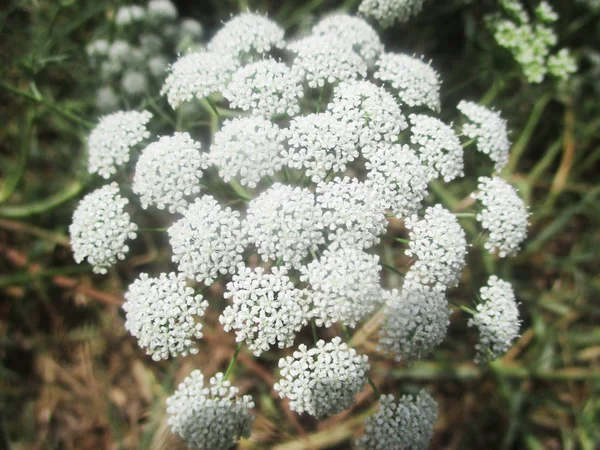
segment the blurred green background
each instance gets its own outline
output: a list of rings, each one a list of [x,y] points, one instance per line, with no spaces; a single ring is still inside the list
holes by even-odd
[[[79,197],[102,183],[85,172],[85,139],[100,113],[94,103],[97,75],[86,58],[85,45],[110,29],[119,1],[89,0],[11,0],[0,12],[0,449],[171,449],[181,445],[168,431],[163,403],[181,373],[199,365],[211,372],[226,364],[235,343],[218,330],[216,317],[209,318],[200,354],[181,361],[152,363],[126,333],[120,308],[123,290],[141,265],[166,258],[159,236],[142,236],[139,254],[104,277],[92,276],[91,266],[74,264],[66,230]],[[447,340],[428,360],[409,367],[389,363],[385,384],[426,385],[440,404],[440,418],[431,449],[598,449],[600,422],[600,173],[600,11],[585,2],[570,0],[550,1],[561,17],[556,26],[560,45],[571,49],[579,60],[580,71],[564,84],[548,80],[538,85],[528,84],[508,52],[496,45],[483,18],[499,6],[492,0],[429,0],[423,12],[410,23],[381,33],[387,49],[425,56],[442,75],[442,119],[455,118],[454,107],[461,99],[480,101],[499,110],[508,121],[513,147],[506,178],[519,189],[532,213],[529,237],[519,255],[496,264],[499,275],[512,281],[521,304],[522,335],[508,355],[484,368],[471,363],[474,339],[457,310]],[[240,448],[345,449],[360,420],[357,414],[337,417],[319,425],[282,418],[267,387],[262,387],[257,403],[263,413],[256,421],[253,441],[240,443]],[[232,14],[245,7],[267,13],[294,33],[307,29],[322,14],[340,7],[355,8],[356,1],[205,0],[194,2],[176,1],[180,15],[201,21],[207,38]],[[241,363],[249,374],[238,382],[247,387],[259,380],[272,383],[272,361],[259,361],[242,354]],[[454,183],[447,189],[433,189],[436,199],[453,208],[460,207],[474,185]]]

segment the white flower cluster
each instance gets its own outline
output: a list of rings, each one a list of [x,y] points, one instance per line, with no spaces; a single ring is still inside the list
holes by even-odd
[[[438,204],[426,209],[425,215],[421,220],[416,214],[406,219],[406,227],[411,230],[409,234],[410,240],[409,247],[406,251],[406,255],[417,258],[406,276],[406,282],[415,282],[442,291],[457,284],[461,273],[464,267],[467,249],[467,244],[464,231],[459,224],[455,216]]]
[[[441,177],[447,182],[464,175],[463,147],[458,137],[452,128],[436,118],[421,114],[412,114],[408,117],[411,124],[411,143],[416,146],[416,151],[422,164],[429,168],[431,172],[431,178]]]
[[[499,45],[509,50],[515,59],[521,66],[526,77],[532,83],[541,83],[548,73],[559,79],[566,79],[578,69],[574,58],[567,49],[560,49],[556,54],[551,54],[551,48],[557,44],[558,39],[556,34],[550,25],[558,20],[558,16],[547,1],[543,1],[535,8],[535,17],[532,21],[519,0],[501,0],[500,4],[506,13],[506,17],[501,14],[496,14],[486,17],[493,30],[495,39]]]
[[[217,201],[211,195],[204,195],[189,205],[182,213],[184,217],[169,227],[168,231],[170,244],[173,252],[172,260],[178,264],[179,271],[189,278],[210,285],[220,275],[233,274],[238,264],[242,262],[242,254],[244,250],[245,240],[242,234],[239,213],[228,208],[223,209]]]
[[[69,228],[70,237],[75,261],[81,263],[85,258],[92,266],[95,273],[105,274],[108,268],[119,260],[123,260],[130,249],[125,243],[129,239],[135,239],[138,227],[130,219],[130,215],[124,210],[124,206],[130,202],[121,196],[117,184],[113,182],[86,195],[79,203],[73,215],[72,222]]]
[[[220,55],[228,55],[241,61],[245,61],[270,52],[276,49],[282,49],[285,47],[284,36],[284,30],[271,20],[264,16],[254,13],[247,12],[238,15],[230,19],[214,36],[207,45],[208,50]]]
[[[220,92],[224,90],[238,66],[238,61],[230,55],[213,52],[196,52],[180,57],[170,68],[170,72],[161,90],[161,95],[167,95],[168,101],[172,108],[177,108],[180,104],[191,100],[195,97],[199,99],[203,99],[213,93]]]
[[[283,155],[285,150],[284,143],[287,134],[274,123],[259,116],[253,117],[243,117],[225,121],[220,130],[215,134],[208,158],[209,162],[217,167],[220,176],[227,182],[239,176],[241,184],[254,188],[263,177],[271,176],[281,169],[286,161]]]
[[[362,0],[358,10],[360,14],[375,19],[384,28],[390,27],[396,22],[402,23],[406,22],[412,17],[418,14],[422,9],[425,0]]]
[[[440,92],[440,86],[441,82],[438,74],[430,65],[417,58],[402,54],[388,53],[383,53],[376,63],[377,69],[373,77],[382,81],[391,87],[396,93],[401,102],[411,107],[420,106],[424,106],[434,111],[439,111],[441,107]]]
[[[247,209],[247,216],[243,223],[243,229],[250,243],[255,245],[260,255],[265,259],[281,259],[286,266],[299,268],[310,251],[317,250],[318,246],[324,242],[322,218],[320,208],[316,205],[314,194],[307,189],[275,183],[267,190],[250,202]]]
[[[181,437],[189,446],[199,450],[227,450],[234,446],[241,437],[250,437],[251,427],[255,417],[250,412],[254,405],[251,395],[238,396],[239,390],[226,381],[222,373],[218,373],[209,380],[209,386],[204,388],[204,377],[199,370],[195,370],[181,383],[173,395],[167,399],[167,412],[169,416],[168,422],[172,431]]]
[[[266,273],[263,268],[259,267],[252,269],[241,265],[228,286],[223,298],[231,299],[232,305],[227,307],[219,319],[223,326],[225,331],[235,330],[237,342],[246,342],[249,348],[257,356],[266,351],[276,344],[280,349],[293,345],[295,335],[308,322],[309,310],[305,292],[295,288],[288,275],[286,267],[273,267],[270,274]]]
[[[224,97],[230,102],[231,107],[270,117],[284,115],[293,116],[300,112],[299,100],[303,95],[302,78],[296,71],[292,71],[285,63],[269,59],[265,59],[244,66],[236,71],[223,92]]]
[[[156,142],[152,143],[143,150],[136,165],[132,186],[133,192],[140,197],[141,205],[145,209],[150,205],[155,205],[160,209],[167,207],[171,213],[180,211],[188,205],[187,197],[200,193],[199,182],[203,175],[201,169],[207,167],[205,154],[201,153],[201,145],[193,140],[188,133],[179,132],[171,136],[163,136]]]
[[[102,117],[99,123],[92,131],[88,139],[88,150],[89,154],[88,169],[90,173],[97,173],[106,179],[115,174],[118,167],[129,161],[131,149],[151,135],[145,126],[152,119],[152,114],[146,111],[141,112],[131,111],[126,112],[121,111]]]
[[[380,327],[378,346],[378,350],[393,355],[397,361],[406,361],[410,362],[428,356],[434,348],[438,346],[446,336],[450,312],[444,293],[433,289],[411,283],[405,283],[402,292],[393,289],[387,296],[384,312],[384,319]]]
[[[456,108],[470,120],[462,128],[462,133],[469,138],[476,139],[477,150],[488,155],[495,164],[495,172],[501,172],[508,163],[509,159],[510,142],[508,138],[507,123],[497,112],[472,102],[465,101],[461,101]]]
[[[471,195],[482,203],[483,207],[477,218],[483,228],[489,231],[488,237],[484,246],[490,253],[497,252],[501,258],[515,254],[519,249],[527,234],[528,219],[529,215],[527,208],[515,189],[500,177],[480,177],[478,187],[479,191]]]
[[[185,356],[189,354],[196,354],[199,350],[193,345],[193,340],[202,338],[202,325],[194,320],[196,316],[203,316],[208,304],[200,294],[194,295],[193,288],[187,287],[184,275],[172,273],[167,274],[163,273],[157,278],[150,278],[147,273],[142,273],[139,278],[130,285],[125,295],[126,302],[122,305],[126,315],[125,328],[137,339],[140,346],[156,361],[174,356]]]
[[[350,407],[354,401],[355,395],[362,391],[367,381],[367,373],[370,368],[367,355],[358,355],[356,350],[343,343],[339,337],[334,337],[331,342],[319,340],[314,348],[308,349],[306,345],[301,344],[291,357],[281,358],[279,362],[281,378],[274,386],[281,398],[288,398],[290,402],[290,408],[299,413],[306,412],[317,418],[336,414]]]
[[[312,314],[317,325],[329,327],[338,322],[349,327],[353,327],[374,310],[377,305],[382,302],[383,297],[380,281],[380,274],[379,257],[352,247],[341,247],[334,250],[327,249],[319,259],[313,261],[301,269],[301,280],[309,283],[308,297],[313,306]]]
[[[496,276],[491,276],[488,281],[488,285],[480,288],[480,296],[481,302],[476,306],[477,312],[469,321],[469,326],[476,326],[479,332],[479,342],[476,346],[477,351],[476,362],[485,362],[499,357],[506,353],[514,341],[519,335],[520,323],[518,305],[511,284],[500,279]]]
[[[379,412],[365,420],[365,434],[358,439],[356,443],[358,448],[369,450],[426,450],[433,434],[433,430],[438,418],[437,403],[426,390],[421,390],[416,396],[410,395],[403,395],[397,403],[392,394],[380,396]]]
[[[338,246],[345,247],[369,248],[378,243],[380,235],[384,233],[387,226],[387,220],[385,216],[385,206],[381,201],[379,193],[367,185],[354,178],[346,177],[342,179],[336,178],[331,182],[323,182],[316,185],[316,201],[323,211],[323,225],[328,230],[327,239],[331,242],[330,248]]]

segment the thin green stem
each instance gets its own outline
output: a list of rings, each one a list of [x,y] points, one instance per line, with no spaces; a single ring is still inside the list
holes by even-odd
[[[167,228],[140,228],[139,231],[142,232],[163,232],[167,231]]]
[[[237,344],[235,351],[230,361],[226,371],[224,375],[224,379],[227,380],[229,375],[233,368],[237,359],[237,357],[243,345],[241,342]]]
[[[410,240],[393,236],[383,234],[385,235],[380,235],[380,238],[391,240],[393,240],[400,243],[409,244],[410,242]]]
[[[402,276],[400,277],[405,277],[406,274],[400,271],[390,264],[382,263],[382,266],[388,270],[396,274]]]
[[[236,194],[237,195],[242,199],[246,201],[252,200],[252,196],[241,186],[237,180],[233,179],[231,179],[229,183],[232,188]]]
[[[472,315],[478,314],[477,313],[477,311],[473,309],[468,307],[465,305],[458,305],[458,306],[461,310],[466,312]]]
[[[349,331],[345,325],[341,323],[341,327],[346,339],[349,346],[352,347],[352,336],[351,336]],[[381,394],[371,377],[369,373],[367,373],[367,377],[368,381],[372,388],[377,398],[379,398]]]
[[[318,335],[317,327],[315,322],[313,318],[311,321],[311,325],[313,337],[313,338],[315,345],[318,341],[319,340]]]
[[[316,113],[318,114],[320,111],[322,103],[322,99],[324,87],[322,85],[319,90],[319,94],[317,106]]]
[[[66,186],[63,190],[56,193],[48,197],[48,198],[26,204],[18,205],[6,205],[0,208],[0,217],[11,218],[18,218],[27,217],[43,213],[52,209],[78,195],[83,187],[82,181],[74,181]]]
[[[460,218],[475,218],[478,216],[474,213],[454,213],[455,217]]]

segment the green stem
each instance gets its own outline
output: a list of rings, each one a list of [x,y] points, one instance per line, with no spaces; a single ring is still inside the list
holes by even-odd
[[[315,319],[311,320],[311,325],[313,337],[314,342],[315,344],[319,341],[317,328],[315,321],[313,320]]]
[[[167,228],[140,228],[139,231],[142,232],[163,232],[167,231]]]
[[[473,309],[468,307],[465,305],[458,305],[458,306],[461,310],[466,312],[472,315],[478,314],[477,313],[477,311]]]
[[[229,184],[233,189],[236,194],[242,199],[246,201],[252,200],[252,196],[241,186],[237,180],[233,179],[231,179]]]
[[[402,276],[400,277],[405,277],[406,274],[400,271],[390,264],[382,263],[382,266],[388,270],[396,274]]]
[[[219,125],[219,114],[217,109],[213,102],[208,99],[208,96],[200,100],[200,102],[203,107],[209,115],[210,119],[210,125],[212,137],[218,131]]]
[[[367,377],[368,381],[372,388],[377,398],[381,396],[380,392],[371,377],[369,373],[367,373]],[[352,347],[352,336],[351,336],[349,331],[345,325],[341,323],[341,327],[345,336],[349,346]]]
[[[454,213],[455,217],[460,218],[475,218],[478,216],[474,213]]]
[[[235,351],[231,359],[226,371],[224,375],[224,379],[227,380],[229,375],[233,368],[235,364],[238,355],[243,345],[243,343],[238,343],[236,347]]]
[[[0,88],[19,96],[43,105],[47,107],[66,118],[81,125],[91,129],[95,125],[81,118],[70,111],[61,107],[41,96],[37,96],[21,90],[0,81]]]
[[[322,85],[319,90],[319,94],[317,106],[316,112],[317,114],[320,112],[322,101],[322,97],[324,88]]]
[[[410,242],[410,240],[396,237],[395,236],[387,235],[380,235],[380,238],[391,240],[393,240],[400,243],[409,244]]]
[[[79,181],[74,181],[68,185],[61,191],[45,199],[22,205],[7,205],[0,208],[0,217],[13,218],[19,218],[26,217],[46,212],[78,195],[84,185]]]

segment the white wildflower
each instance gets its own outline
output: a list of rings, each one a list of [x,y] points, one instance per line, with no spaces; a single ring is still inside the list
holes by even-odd
[[[450,311],[444,292],[436,291],[420,285],[409,283],[404,284],[402,291],[393,290],[388,294],[384,312],[384,319],[380,327],[379,338],[377,350],[393,355],[396,360],[409,362],[426,357],[442,342],[447,333]]]
[[[410,18],[417,15],[423,9],[424,0],[362,0],[358,10],[359,14],[367,17],[371,17],[377,21],[384,28],[390,27],[396,22],[403,23],[408,22]]]
[[[196,316],[203,316],[209,303],[199,294],[194,296],[194,290],[186,285],[185,276],[172,273],[167,274],[163,273],[157,278],[150,278],[147,273],[143,273],[129,287],[125,295],[126,300],[123,306],[126,315],[125,328],[137,339],[140,346],[156,361],[174,356],[185,356],[198,353],[198,349],[194,345],[193,340],[202,338],[202,325],[194,320]]]
[[[124,92],[130,96],[134,97],[139,96],[146,92],[148,89],[148,79],[145,73],[135,70],[129,70],[125,72],[121,81],[121,86]]]
[[[481,152],[489,155],[492,160],[495,164],[495,171],[499,172],[507,165],[509,158],[510,142],[508,138],[507,125],[505,120],[501,117],[499,113],[485,107],[472,102],[462,101],[456,106],[460,112],[466,116],[469,122],[464,124],[462,129],[462,133],[469,138],[476,139],[477,149]]]
[[[247,12],[238,15],[232,18],[227,22],[223,26],[209,42],[207,46],[208,50],[222,56],[226,55],[243,60],[251,59],[256,56],[268,53],[276,49],[281,49],[285,47],[284,36],[284,30],[277,24],[268,18],[264,16],[254,13]]]
[[[103,117],[98,124],[92,131],[88,139],[88,150],[89,154],[88,169],[89,173],[97,173],[106,179],[116,173],[118,167],[129,161],[132,148],[150,136],[146,126],[153,115],[147,111],[139,112],[134,111],[126,112],[120,111]]]
[[[368,450],[427,450],[438,418],[437,402],[425,390],[421,390],[416,396],[410,395],[404,395],[396,403],[394,395],[381,395],[378,413],[365,420],[365,434],[356,440],[357,448]]]
[[[303,291],[295,288],[288,275],[286,267],[272,267],[270,275],[261,267],[252,269],[242,265],[227,286],[224,298],[231,299],[232,305],[227,307],[219,319],[227,332],[232,330],[236,331],[236,342],[245,342],[256,357],[276,344],[280,349],[293,345],[295,335],[302,327],[308,323],[308,304]]]
[[[346,118],[336,118],[329,112],[297,117],[291,121],[288,136],[288,149],[284,154],[287,166],[298,169],[305,168],[307,176],[311,177],[313,181],[317,182],[324,179],[330,171],[337,172],[344,172],[348,163],[359,157],[358,144],[358,121],[353,121]]]
[[[243,223],[243,228],[248,237],[250,243],[255,245],[260,255],[265,259],[276,259],[281,258],[285,265],[298,268],[311,250],[316,250],[318,246],[324,242],[321,210],[315,203],[314,194],[307,189],[275,183],[267,190],[250,202],[247,209],[247,216]]]
[[[177,18],[178,12],[176,6],[169,0],[149,0],[147,5],[148,15],[151,19],[158,20],[173,20]]]
[[[328,239],[333,245],[350,246],[360,248],[368,248],[379,243],[379,236],[385,232],[387,225],[387,220],[385,216],[385,207],[382,203],[378,192],[358,180],[346,177],[342,179],[336,177],[331,183],[321,182],[316,186],[316,199],[323,211],[323,223],[328,232]]]
[[[549,56],[547,64],[549,73],[557,78],[565,80],[569,78],[573,74],[577,72],[578,68],[575,58],[568,49],[563,48],[553,55]]]
[[[289,45],[290,50],[296,53],[293,65],[293,70],[303,77],[311,88],[321,88],[327,83],[331,84],[341,81],[367,77],[367,62],[346,43],[340,42],[337,37],[327,34],[320,36],[311,36],[304,38]]]
[[[381,144],[370,157],[366,165],[368,170],[366,184],[380,195],[380,201],[399,218],[413,214],[418,210],[427,192],[427,188],[430,178],[430,174],[426,167],[422,165],[418,157],[407,145],[391,144]]]
[[[178,264],[179,270],[187,277],[203,283],[209,285],[220,275],[234,273],[238,264],[242,262],[242,253],[246,244],[244,235],[242,234],[239,213],[228,208],[223,209],[211,195],[204,195],[188,206],[182,213],[184,217],[172,225],[168,230],[173,253],[172,260]]]
[[[302,343],[291,357],[281,358],[279,362],[280,373],[282,378],[273,386],[282,398],[290,399],[290,408],[299,413],[307,412],[317,418],[336,414],[348,408],[353,404],[356,394],[362,391],[367,381],[367,373],[369,369],[368,359],[366,355],[358,355],[356,350],[343,343],[339,337],[334,337],[331,342],[318,341],[316,347],[309,349]]]
[[[117,109],[119,105],[119,99],[113,88],[109,86],[100,87],[96,92],[95,104],[98,109],[102,111],[107,112]]]
[[[432,68],[430,64],[426,63],[421,59],[402,54],[388,53],[383,53],[380,57],[376,64],[377,68],[374,77],[382,81],[391,87],[396,93],[400,101],[411,107],[421,106],[425,106],[434,111],[439,111],[441,107],[440,92],[440,87],[441,81],[437,72]]]
[[[442,177],[447,182],[464,175],[464,153],[463,148],[459,139],[452,128],[436,118],[421,114],[412,114],[408,117],[411,123],[411,143],[415,145],[416,151],[423,165],[430,169],[432,178]]]
[[[89,58],[101,58],[107,56],[109,52],[110,48],[110,44],[107,40],[103,39],[96,39],[86,46],[86,52]]]
[[[230,103],[232,108],[237,108],[267,117],[284,115],[293,116],[300,112],[299,99],[303,97],[302,78],[285,64],[271,59],[266,59],[245,65],[233,74],[230,82],[223,91],[223,95]]]
[[[477,326],[479,333],[479,342],[476,346],[477,354],[475,361],[481,363],[498,358],[507,352],[513,341],[519,336],[520,322],[517,301],[511,284],[500,279],[496,276],[491,276],[488,281],[488,285],[481,288],[480,293],[481,302],[476,306],[477,312],[468,322],[468,326]]]
[[[165,136],[145,148],[142,152],[137,162],[132,185],[133,192],[140,196],[141,205],[145,209],[150,205],[155,205],[160,209],[168,208],[169,212],[174,213],[186,207],[188,203],[187,197],[200,193],[201,169],[206,168],[205,156],[201,152],[200,143],[194,141],[188,133],[176,133],[172,136]]]
[[[240,438],[248,438],[251,433],[251,427],[255,417],[249,412],[255,406],[250,395],[240,396],[238,388],[232,387],[230,382],[225,380],[222,373],[218,373],[209,380],[209,386],[204,388],[204,378],[200,370],[195,370],[181,383],[173,395],[167,399],[167,413],[169,417],[168,422],[172,431],[185,441],[188,446],[200,450],[227,450],[234,446]]]
[[[168,60],[163,56],[160,55],[149,59],[148,63],[148,67],[152,75],[157,78],[162,78],[167,70],[169,66]]]
[[[308,296],[313,306],[313,315],[317,325],[329,327],[334,323],[339,322],[346,326],[353,327],[373,311],[377,305],[383,300],[380,282],[379,256],[369,254],[360,249],[349,247],[339,247],[333,250],[327,249],[319,259],[313,261],[301,269],[301,281],[309,284]]]
[[[115,23],[119,26],[125,26],[143,20],[145,17],[145,12],[143,8],[137,5],[131,5],[125,6],[119,8],[115,17]]]
[[[95,273],[105,274],[108,268],[119,260],[123,260],[130,249],[125,243],[127,239],[135,239],[138,227],[130,221],[130,216],[123,207],[130,202],[120,195],[117,184],[113,182],[86,195],[79,203],[74,213],[69,230],[75,261],[80,264],[85,258],[92,266]]]
[[[465,265],[467,245],[464,231],[459,224],[455,216],[438,204],[432,207],[428,207],[422,220],[416,215],[407,218],[405,222],[407,228],[411,230],[409,234],[410,242],[408,248],[405,255],[417,258],[406,276],[406,283],[414,282],[433,287],[437,290],[444,291],[449,287],[455,286]]]
[[[161,90],[161,95],[167,95],[169,103],[173,108],[177,108],[181,103],[191,100],[195,97],[201,100],[213,93],[222,91],[229,82],[233,73],[237,68],[238,64],[236,60],[229,55],[209,52],[198,52],[181,56],[170,68],[170,72]]]

